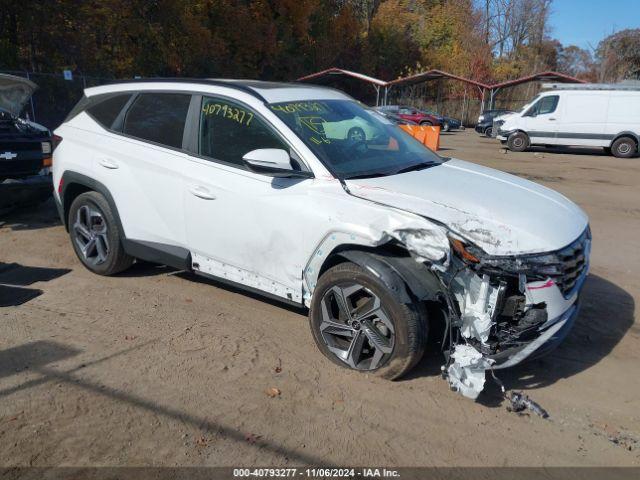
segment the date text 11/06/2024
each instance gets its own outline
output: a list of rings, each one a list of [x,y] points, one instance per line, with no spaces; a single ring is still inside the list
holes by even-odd
[[[363,468],[359,469],[349,468],[307,468],[303,469],[291,468],[263,468],[243,469],[233,469],[233,478],[252,477],[287,477],[291,478],[295,477],[310,478],[355,478],[359,477],[368,478],[399,478],[400,474],[397,470],[384,468]]]

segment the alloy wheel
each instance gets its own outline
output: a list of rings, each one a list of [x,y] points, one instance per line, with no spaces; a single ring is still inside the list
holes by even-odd
[[[374,370],[382,366],[388,359],[393,351],[395,340],[395,329],[391,319],[382,306],[380,298],[370,290],[357,283],[341,284],[331,287],[324,295],[321,301],[321,311],[322,319],[319,330],[323,340],[329,350],[342,361],[354,369],[361,370]]]
[[[82,205],[78,210],[76,216],[76,220],[73,225],[74,236],[74,240],[85,260],[89,263],[95,265],[103,263],[107,260],[109,252],[109,246],[107,225],[101,212],[89,205]]]

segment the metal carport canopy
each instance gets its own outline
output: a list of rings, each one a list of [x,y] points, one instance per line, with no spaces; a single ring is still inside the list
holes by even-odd
[[[345,76],[359,80],[372,85],[376,91],[376,105],[379,105],[380,88],[387,86],[388,82],[360,73],[334,67],[328,69],[298,78],[297,81],[303,82],[313,80],[317,80],[328,77],[335,76]]]

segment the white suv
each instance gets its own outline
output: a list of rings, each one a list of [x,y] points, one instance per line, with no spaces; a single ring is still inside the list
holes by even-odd
[[[311,330],[321,352],[340,365],[390,378],[402,376],[422,357],[430,328],[441,339],[451,384],[473,398],[482,388],[485,369],[511,366],[558,343],[570,329],[576,313],[578,293],[587,274],[590,237],[587,217],[579,207],[554,191],[510,175],[459,160],[439,157],[380,115],[337,90],[306,85],[252,81],[164,79],[129,82],[91,88],[55,133],[62,138],[54,153],[54,183],[59,211],[80,261],[95,274],[110,275],[124,270],[139,258],[229,282],[309,309]],[[349,136],[349,123],[366,134]]]

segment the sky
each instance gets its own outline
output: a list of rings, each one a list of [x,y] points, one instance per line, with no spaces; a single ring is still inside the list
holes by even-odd
[[[589,44],[595,48],[598,42],[614,32],[628,28],[640,28],[640,0],[554,0],[550,18],[551,28],[551,37],[556,38],[564,45],[573,44],[583,48],[589,48]]]

